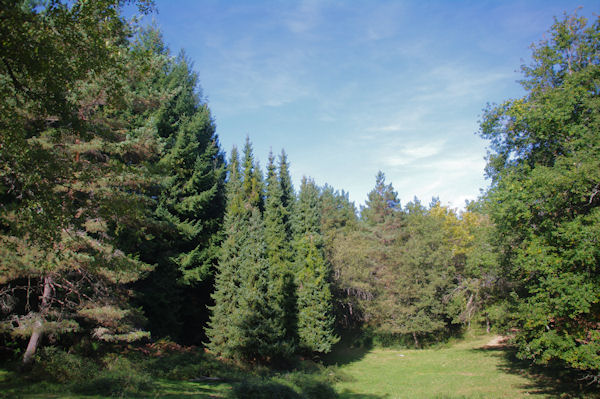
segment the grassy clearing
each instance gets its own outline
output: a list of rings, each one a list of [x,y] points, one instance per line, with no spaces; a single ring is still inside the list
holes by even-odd
[[[485,348],[487,343],[494,339],[493,335],[471,336],[466,339],[438,349],[410,350],[374,349],[367,352],[356,349],[337,354],[337,361],[342,371],[350,376],[350,380],[335,384],[343,399],[374,398],[398,399],[404,398],[557,398],[598,397],[591,395],[579,394],[572,391],[575,387],[561,384],[551,376],[531,373],[524,364],[516,359],[510,348]]]
[[[368,349],[359,348],[339,350],[326,360],[338,366],[324,367],[306,360],[300,370],[286,373],[274,373],[267,370],[241,370],[208,357],[201,352],[172,354],[161,358],[131,357],[129,361],[120,357],[108,374],[105,370],[93,377],[94,384],[88,386],[88,391],[81,391],[81,385],[65,382],[52,382],[28,377],[0,368],[0,398],[14,398],[31,399],[54,398],[81,399],[117,397],[126,398],[198,398],[249,399],[272,398],[311,399],[380,399],[419,398],[454,399],[499,398],[600,398],[596,393],[582,394],[574,384],[560,384],[560,374],[531,370],[528,365],[517,360],[509,347],[487,347],[494,335],[472,335],[433,349],[418,350],[402,349]],[[111,386],[130,384],[132,389],[109,393]],[[219,381],[207,381],[203,378],[194,378],[202,375],[218,377]],[[151,388],[144,390],[146,377],[152,380]],[[128,380],[137,375],[138,380]],[[332,384],[338,394],[333,393]]]

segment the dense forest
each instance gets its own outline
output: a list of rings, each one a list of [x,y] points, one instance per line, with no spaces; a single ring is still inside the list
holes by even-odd
[[[305,177],[297,188],[293,185],[286,151],[269,155],[263,171],[248,136],[226,154],[219,142],[216,126],[194,70],[184,52],[174,57],[156,27],[143,27],[123,17],[121,0],[31,2],[2,0],[0,10],[0,340],[3,359],[17,359],[25,372],[57,351],[88,354],[165,340],[181,347],[195,345],[226,361],[279,368],[292,367],[299,357],[316,359],[330,352],[343,337],[422,348],[476,327],[510,334],[520,357],[536,364],[563,368],[587,383],[600,384],[600,18],[589,22],[575,14],[556,20],[545,40],[533,45],[531,63],[521,68],[525,96],[485,107],[478,134],[489,142],[486,171],[491,187],[459,213],[435,198],[426,204],[416,198],[403,204],[382,171],[377,174],[365,205],[357,209],[347,193]],[[134,1],[142,13],[153,12],[150,1]]]

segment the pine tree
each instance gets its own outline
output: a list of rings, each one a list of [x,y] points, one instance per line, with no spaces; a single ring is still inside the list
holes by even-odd
[[[400,203],[396,193],[393,188],[391,183],[386,185],[385,182],[385,175],[380,170],[376,176],[376,187],[369,193],[365,206],[361,208],[361,218],[369,224],[373,224],[382,223],[401,210]]]
[[[307,351],[325,353],[329,352],[333,346],[339,339],[334,333],[334,320],[330,284],[330,269],[325,261],[323,251],[323,240],[320,229],[319,190],[314,181],[303,178],[296,210],[294,227],[295,235],[296,277],[298,288],[298,332],[301,348]]]
[[[154,179],[148,163],[156,158],[158,145],[154,132],[144,126],[134,126],[125,117],[137,93],[128,90],[125,76],[139,77],[142,73],[140,65],[132,62],[126,40],[130,28],[119,14],[119,2],[67,2],[53,1],[37,5],[33,2],[4,4],[0,11],[2,22],[2,50],[0,54],[0,131],[0,276],[2,302],[14,303],[24,297],[27,305],[12,309],[0,323],[0,330],[8,329],[13,336],[30,340],[24,353],[24,363],[30,362],[44,334],[70,332],[90,328],[95,338],[107,341],[128,341],[148,335],[138,329],[139,313],[128,306],[126,284],[136,280],[152,267],[138,260],[136,253],[123,244],[122,231],[133,231],[129,240],[139,242],[149,239],[145,232],[152,202],[146,194]],[[21,292],[19,278],[31,282]]]

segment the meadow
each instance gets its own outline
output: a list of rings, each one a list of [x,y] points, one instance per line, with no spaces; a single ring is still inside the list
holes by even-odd
[[[464,337],[427,349],[340,347],[323,361],[325,365],[306,360],[295,371],[278,373],[265,369],[240,369],[208,359],[204,353],[172,353],[150,360],[128,356],[128,360],[117,360],[105,378],[90,377],[94,383],[75,383],[65,380],[61,382],[40,378],[25,377],[5,368],[0,369],[0,398],[40,399],[45,398],[69,398],[73,399],[118,397],[186,398],[311,398],[370,399],[432,398],[442,399],[503,398],[597,398],[598,394],[582,392],[577,384],[561,383],[561,376],[546,369],[534,369],[514,357],[514,350],[496,336],[487,334],[469,334]]]
[[[487,335],[473,335],[435,348],[419,350],[409,349],[392,349],[378,348],[367,351],[356,349],[337,354],[341,368],[351,379],[346,382],[337,383],[336,388],[343,398],[347,399],[364,397],[393,399],[408,398],[548,398],[561,397],[565,398],[588,397],[576,391],[579,387],[561,383],[560,375],[534,369],[527,364],[517,359],[512,348],[502,343],[498,344],[498,336]]]

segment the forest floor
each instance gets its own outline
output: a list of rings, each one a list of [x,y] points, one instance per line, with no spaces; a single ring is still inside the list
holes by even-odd
[[[329,367],[322,368],[320,372],[325,375],[335,375],[333,386],[340,399],[386,399],[415,398],[452,399],[501,398],[560,398],[564,399],[585,398],[600,398],[591,394],[581,394],[573,384],[561,383],[559,376],[540,369],[536,370],[515,357],[514,349],[508,343],[505,337],[486,334],[467,334],[464,338],[451,341],[433,348],[419,350],[394,348],[348,348],[340,349],[326,359]],[[0,366],[0,398],[40,399],[45,398],[106,398],[107,396],[94,392],[76,394],[65,385],[42,381],[36,383]],[[156,385],[151,394],[124,395],[119,397],[188,398],[230,398],[237,382],[196,380],[188,381],[179,381],[160,378],[154,380]],[[277,382],[289,385],[290,380],[302,378],[301,371],[290,374],[277,374],[269,379],[272,390]],[[249,377],[261,393],[256,398],[279,397],[277,393],[270,390],[254,377]],[[327,398],[336,394],[322,396],[323,392],[314,396],[306,391],[301,397]],[[243,397],[256,397],[246,392]],[[281,384],[274,388],[283,388]]]

